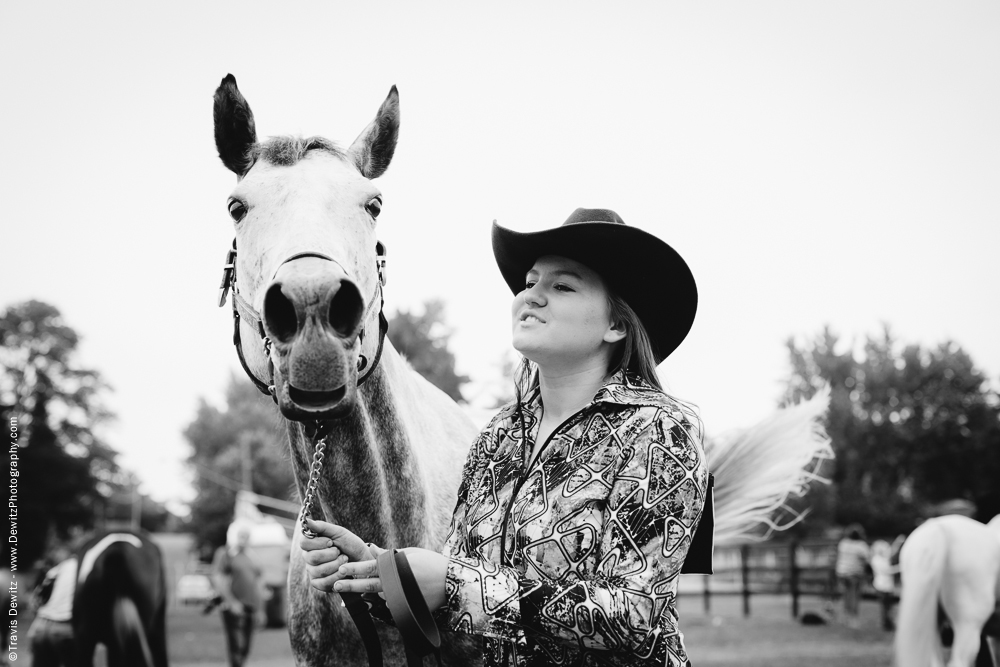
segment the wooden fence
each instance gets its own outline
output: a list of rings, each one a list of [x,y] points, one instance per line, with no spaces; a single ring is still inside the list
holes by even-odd
[[[792,618],[798,618],[800,598],[804,596],[817,596],[831,600],[839,597],[835,568],[837,543],[828,539],[797,542],[773,542],[716,547],[713,560],[715,573],[709,576],[693,575],[682,577],[679,594],[686,596],[700,595],[703,599],[705,612],[710,613],[712,596],[721,595],[742,595],[744,617],[750,615],[752,596],[756,594],[785,594],[790,596]],[[866,597],[873,597],[873,591],[867,591]]]

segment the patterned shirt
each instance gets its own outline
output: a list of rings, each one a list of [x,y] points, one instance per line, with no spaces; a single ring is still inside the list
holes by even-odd
[[[443,629],[483,635],[486,665],[631,665],[683,666],[688,664],[676,612],[677,578],[702,512],[709,480],[700,434],[677,403],[635,376],[617,373],[596,395],[591,403],[556,428],[528,468],[538,428],[540,396],[536,389],[523,403],[506,405],[476,439],[465,465],[452,524],[443,552],[450,558],[446,584],[447,602],[436,618]]]

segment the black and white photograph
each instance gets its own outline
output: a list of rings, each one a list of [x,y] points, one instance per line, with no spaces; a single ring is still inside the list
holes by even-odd
[[[0,125],[6,133],[0,177],[0,416],[8,447],[6,555],[0,566],[6,632],[0,665],[50,667],[537,667],[992,667],[1000,662],[1000,4],[983,0],[795,2],[789,0],[464,2],[56,2],[0,6]]]

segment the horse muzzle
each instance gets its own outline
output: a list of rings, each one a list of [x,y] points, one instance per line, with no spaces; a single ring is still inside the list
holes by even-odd
[[[364,301],[358,288],[338,263],[325,257],[309,255],[295,257],[281,265],[265,292],[262,315],[264,329],[271,342],[276,398],[282,414],[288,419],[303,421],[335,417],[350,409],[356,393],[358,347],[365,314]]]

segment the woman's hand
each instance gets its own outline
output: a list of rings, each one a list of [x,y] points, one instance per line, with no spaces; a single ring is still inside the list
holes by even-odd
[[[410,547],[401,550],[406,556],[417,583],[424,597],[429,610],[433,613],[445,603],[445,584],[448,562],[448,558],[439,553],[426,549]],[[377,562],[374,558],[340,565],[337,579],[332,580],[333,590],[340,592],[373,593],[383,593],[382,582],[378,575]],[[384,550],[377,549],[378,553],[371,554],[375,557]]]
[[[308,527],[317,535],[312,538],[303,536],[300,542],[306,564],[306,570],[312,586],[324,592],[331,592],[334,588],[334,584],[348,575],[341,571],[343,565],[350,561],[369,561],[381,552],[374,553],[360,538],[341,526],[322,521],[316,521],[307,518]]]

